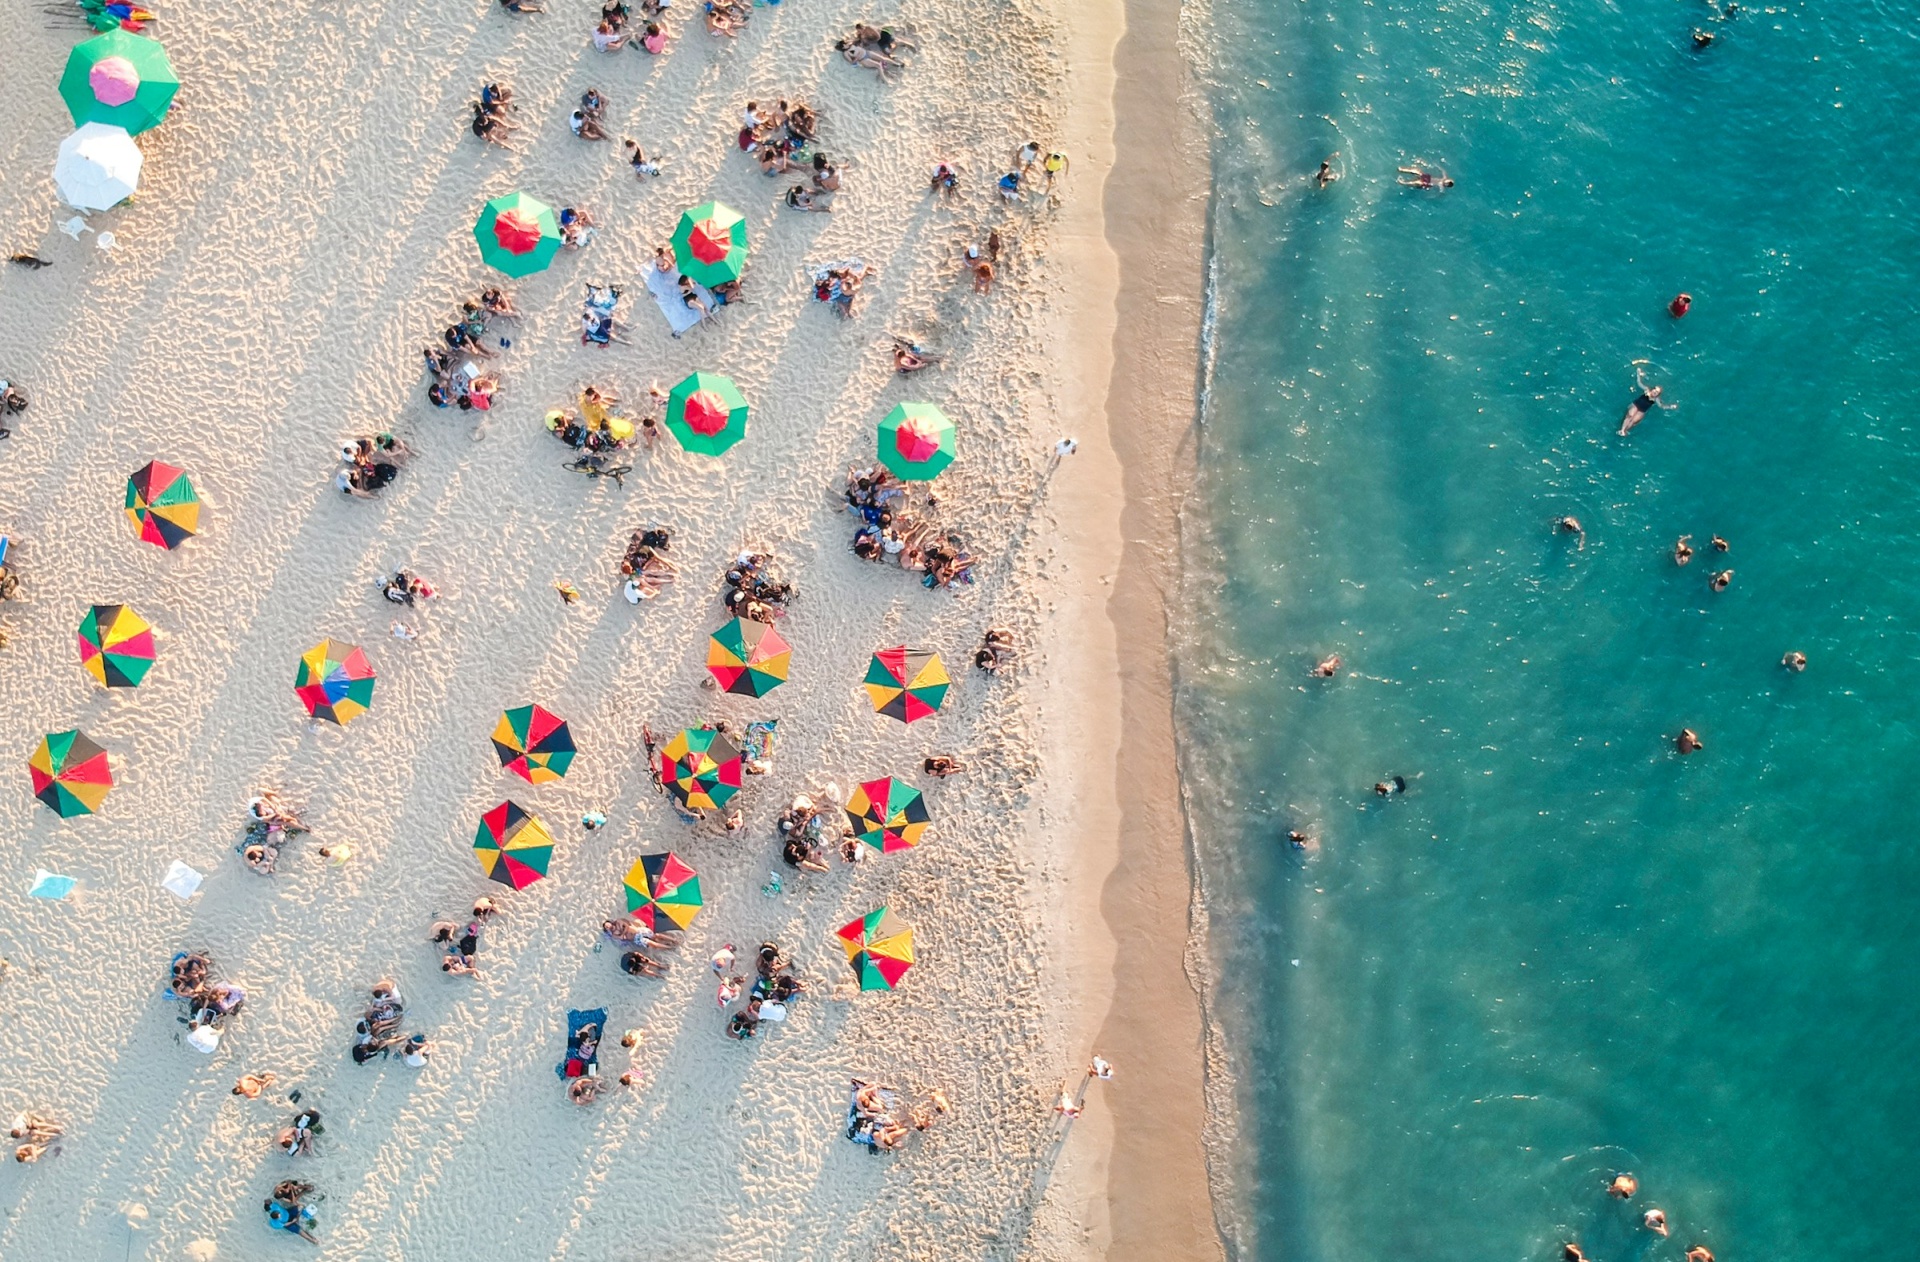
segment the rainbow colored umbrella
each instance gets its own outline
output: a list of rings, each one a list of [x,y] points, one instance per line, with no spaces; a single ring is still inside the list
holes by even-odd
[[[117,29],[82,42],[71,51],[58,88],[77,127],[92,122],[119,126],[134,136],[161,123],[180,84],[161,43]]]
[[[883,465],[903,480],[931,480],[953,462],[955,449],[955,427],[939,408],[929,403],[903,402],[895,406],[878,427],[878,456]]]
[[[850,964],[859,980],[861,990],[892,990],[914,962],[912,930],[883,906],[872,911],[840,928],[837,933]]]
[[[199,498],[184,471],[159,461],[152,461],[128,478],[124,510],[137,527],[141,540],[169,550],[175,548],[197,532],[200,504]]]
[[[567,722],[538,705],[528,705],[504,712],[491,737],[502,766],[533,784],[557,781],[566,775],[576,751]]]
[[[630,914],[655,932],[688,928],[703,903],[698,874],[673,852],[641,856],[625,875],[624,884]]]
[[[553,838],[540,819],[508,799],[482,815],[473,848],[488,879],[522,890],[546,875],[554,845]]]
[[[746,221],[741,213],[717,201],[711,201],[683,212],[672,238],[674,255],[680,271],[698,283],[709,287],[739,279],[748,251]]]
[[[761,698],[789,678],[791,648],[771,625],[736,617],[712,635],[706,667],[726,692]]]
[[[294,691],[311,715],[343,726],[370,708],[376,675],[359,646],[327,639],[302,656],[297,669]]]
[[[747,401],[730,378],[715,373],[695,372],[674,387],[667,401],[665,423],[685,451],[719,456],[744,437],[748,413]]]
[[[78,629],[77,638],[81,664],[98,682],[108,687],[136,687],[141,683],[154,662],[156,653],[151,626],[129,607],[122,605],[97,605],[91,607]]]
[[[726,735],[710,729],[692,729],[678,732],[661,750],[661,780],[676,799],[693,811],[721,807],[740,790],[743,773],[740,748]]]
[[[898,647],[879,650],[873,656],[864,683],[876,712],[909,723],[928,717],[939,710],[951,682],[940,656],[934,651]]]
[[[483,262],[510,276],[523,277],[545,269],[561,248],[562,239],[557,219],[551,207],[523,192],[515,192],[487,202],[473,230]]]
[[[28,764],[36,798],[64,819],[97,811],[114,783],[107,752],[79,731],[66,731],[45,736],[31,756]]]
[[[931,820],[923,795],[919,790],[896,778],[889,777],[858,785],[845,807],[849,823],[858,839],[884,854],[915,847]]]

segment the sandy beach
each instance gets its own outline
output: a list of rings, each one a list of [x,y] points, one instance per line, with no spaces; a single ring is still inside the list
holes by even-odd
[[[71,124],[55,88],[80,25],[14,9],[4,15],[8,247],[53,265],[0,268],[0,375],[21,384],[32,404],[0,447],[0,522],[23,590],[0,608],[0,745],[17,770],[0,796],[1,1107],[41,1109],[65,1123],[57,1152],[0,1176],[0,1257],[258,1258],[305,1245],[273,1236],[259,1211],[275,1181],[311,1180],[326,1256],[401,1259],[627,1256],[645,1249],[719,1258],[1201,1256],[1212,1237],[1200,1140],[1199,1016],[1180,963],[1188,885],[1177,794],[1170,779],[1163,619],[1139,587],[1169,563],[1172,521],[1143,428],[1108,424],[1191,399],[1197,282],[1169,333],[1152,296],[1120,284],[1128,255],[1169,229],[1111,182],[1121,6],[759,7],[737,41],[706,36],[689,5],[670,10],[665,56],[594,51],[593,6],[352,11],[295,3],[271,17],[224,1],[160,12],[182,88],[171,118],[143,138],[143,187],[133,204],[91,217],[118,247],[56,230],[70,214],[45,173]],[[849,466],[872,463],[875,424],[897,401],[937,402],[957,422],[961,457],[933,488],[977,558],[976,582],[932,591],[850,554]],[[632,400],[699,369],[738,381],[753,409],[747,439],[722,457],[636,451],[623,488],[566,471],[546,410],[595,382]],[[897,773],[926,791],[934,821],[924,844],[823,875],[780,863],[774,816],[794,795]],[[771,773],[748,780],[737,833],[688,825],[651,790],[640,739],[709,720],[780,720]],[[684,208],[717,197],[744,212],[754,234],[743,304],[674,339],[640,278]],[[795,647],[792,680],[769,698],[702,687],[723,573],[742,550],[769,552],[799,593],[779,629]],[[706,903],[663,981],[627,978],[596,931],[639,854],[671,849],[700,871]],[[844,167],[833,215],[798,215],[732,140],[747,99],[804,99],[821,113],[820,147]],[[432,408],[419,353],[486,284],[514,296],[491,412]],[[486,199],[519,189],[589,210],[596,238],[521,282],[480,263],[470,230]],[[706,960],[722,943],[780,942],[813,990],[780,1028],[724,1039]],[[97,814],[62,820],[34,800],[24,765],[42,734],[79,727],[110,752],[118,785]],[[843,1135],[848,1078],[945,1090],[956,1109],[898,1154],[874,1159]],[[364,645],[379,678],[372,710],[347,728],[311,724],[291,691],[297,658],[327,636]],[[128,602],[156,627],[157,661],[138,689],[102,690],[77,664],[73,632],[90,604]],[[938,717],[906,727],[876,714],[860,686],[869,653],[895,643],[943,652],[956,680]],[[571,1105],[556,1070],[571,1009],[606,1008],[610,1032],[642,1031],[635,1086]],[[150,459],[185,467],[205,501],[200,535],[171,553],[138,542],[120,508],[126,476]],[[515,892],[483,879],[471,848],[479,815],[511,798],[551,826],[559,843],[547,879]],[[506,775],[487,740],[503,709],[535,702],[567,717],[581,753],[564,781],[535,786]],[[217,1052],[193,1052],[163,991],[176,950],[203,950],[248,992]],[[895,992],[833,995],[851,977],[832,931],[853,916],[889,905],[916,931],[917,965]],[[368,985],[389,975],[435,1055],[425,1068],[347,1055]],[[246,801],[267,787],[298,804],[313,834],[293,842],[270,879],[245,870],[236,850]],[[339,494],[331,484],[343,439],[390,429],[418,453],[376,500]],[[670,523],[680,575],[656,600],[621,599],[617,563],[630,530]],[[892,85],[842,62],[831,43],[864,17],[890,21],[919,42]],[[1024,139],[1072,156],[1053,198],[1006,205],[991,182]],[[446,977],[429,923],[496,893],[475,978]],[[466,104],[486,81],[517,91],[521,153],[482,144],[466,130]],[[810,300],[814,267],[857,256],[878,268],[853,319]],[[577,337],[582,288],[622,285],[625,341],[594,348]],[[317,1156],[292,1160],[273,1149],[294,1089],[326,1114]],[[1097,1049],[1121,1067],[1066,1127],[1050,1107]],[[394,566],[428,575],[442,595],[398,615],[374,583]],[[998,228],[1008,246],[993,293],[972,293],[959,260]],[[567,112],[588,86],[608,98],[608,144],[569,134]],[[996,677],[969,662],[991,626],[1011,628],[1019,653]],[[897,375],[889,333],[945,354],[935,369]],[[157,883],[179,859],[207,875],[190,902]],[[66,901],[26,893],[38,868],[79,879]],[[926,191],[935,161],[956,163],[962,192],[949,202]],[[637,182],[619,161],[630,135],[663,165]],[[277,1082],[253,1102],[228,1093],[241,1072],[273,1071]],[[919,775],[933,752],[966,760],[957,778]],[[1145,371],[1129,363],[1158,327],[1169,347]],[[1050,470],[1053,442],[1072,434],[1080,451]]]

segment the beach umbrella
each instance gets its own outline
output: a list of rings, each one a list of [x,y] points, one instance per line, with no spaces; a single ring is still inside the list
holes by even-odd
[[[840,928],[837,933],[862,990],[891,990],[914,963],[912,930],[883,906],[872,911]]]
[[[712,635],[706,666],[725,692],[761,698],[789,678],[791,648],[771,625],[736,617]]]
[[[884,854],[915,847],[931,820],[923,795],[919,790],[894,777],[859,784],[845,806],[849,823],[858,839]]]
[[[180,84],[163,46],[157,41],[116,29],[83,42],[72,49],[58,87],[76,126],[97,122],[117,126],[134,136],[161,123]]]
[[[876,712],[910,723],[939,711],[951,681],[938,652],[896,647],[878,651],[873,656],[864,683]]]
[[[709,287],[739,279],[748,251],[746,220],[741,213],[717,201],[711,201],[683,212],[672,238],[674,255],[680,271],[698,283]]]
[[[624,882],[630,914],[655,932],[677,929],[684,930],[689,926],[703,903],[698,874],[673,852],[641,856],[627,872]]]
[[[29,759],[29,769],[36,798],[64,819],[97,811],[114,783],[107,752],[79,731],[66,731],[45,736]]]
[[[78,629],[77,636],[81,664],[99,682],[108,687],[136,687],[141,683],[154,662],[156,653],[151,626],[129,607],[122,605],[97,605],[91,607]]]
[[[562,242],[558,221],[551,207],[522,192],[514,192],[486,203],[473,231],[484,262],[511,277],[523,277],[545,269],[560,249]]]
[[[59,193],[71,205],[83,211],[111,209],[137,192],[144,157],[125,128],[111,124],[88,122],[70,134],[60,145],[53,175]]]
[[[695,372],[674,387],[667,401],[665,423],[685,451],[719,456],[744,437],[748,411],[748,403],[734,382],[728,377],[708,372]]]
[[[692,729],[678,732],[661,750],[661,780],[676,799],[693,811],[721,807],[740,790],[743,773],[740,748],[726,735],[710,729]]]
[[[488,879],[522,890],[546,875],[555,841],[541,820],[508,799],[481,816],[473,848]]]
[[[955,449],[955,427],[939,408],[929,403],[904,402],[896,405],[878,428],[878,456],[883,465],[905,481],[929,481],[952,463]]]
[[[528,705],[504,712],[492,735],[492,740],[502,766],[533,784],[557,781],[566,775],[575,754],[575,747],[567,722],[538,705]]]
[[[171,550],[198,532],[200,499],[183,470],[158,461],[152,461],[129,477],[123,510],[138,528],[140,540]]]
[[[313,718],[328,720],[343,726],[370,708],[376,676],[362,649],[355,645],[327,639],[300,657],[294,686],[296,694]]]

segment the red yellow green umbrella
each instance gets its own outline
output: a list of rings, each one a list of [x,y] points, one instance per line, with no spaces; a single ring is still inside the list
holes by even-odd
[[[665,410],[665,423],[685,451],[719,456],[744,437],[749,409],[747,402],[735,383],[729,377],[707,372],[696,372],[680,382],[670,393]]]
[[[843,926],[836,932],[862,990],[892,990],[914,962],[912,930],[883,906]]]
[[[885,466],[903,480],[931,480],[952,463],[955,452],[955,427],[938,407],[930,403],[904,402],[895,406],[878,428],[878,457]]]
[[[492,741],[502,766],[534,784],[556,781],[565,776],[576,751],[567,722],[538,705],[528,705],[504,712],[492,735]]]
[[[129,607],[122,605],[97,605],[91,607],[78,629],[77,638],[81,664],[99,682],[108,687],[136,687],[141,683],[154,662],[156,653],[151,626]]]
[[[729,737],[712,729],[692,729],[678,732],[661,750],[661,779],[670,793],[691,810],[701,810],[721,807],[740,790],[743,772],[740,749]]]
[[[562,247],[562,236],[553,208],[525,193],[517,191],[487,202],[472,231],[484,262],[511,277],[523,277],[545,269]]]
[[[873,656],[864,683],[876,712],[909,723],[930,716],[939,710],[951,682],[940,656],[935,651],[897,647],[879,650]]]
[[[844,808],[856,837],[884,854],[916,846],[931,819],[921,791],[896,778],[889,777],[858,785]]]
[[[140,540],[171,550],[197,532],[200,501],[184,470],[154,460],[129,477],[124,509],[138,529]]]
[[[330,640],[323,641],[300,658],[294,687],[296,694],[312,716],[344,725],[370,708],[376,675],[359,646]]]
[[[771,625],[736,617],[712,635],[706,667],[726,692],[760,698],[788,679],[791,648]]]
[[[748,251],[747,231],[744,215],[718,201],[711,201],[684,212],[671,239],[675,258],[680,271],[698,283],[709,287],[739,279]]]
[[[627,873],[624,882],[630,914],[655,932],[688,928],[703,903],[698,874],[673,852],[641,856]]]
[[[114,783],[107,752],[79,731],[66,731],[45,736],[29,759],[29,766],[35,797],[64,819],[97,811]]]
[[[488,878],[516,889],[522,889],[545,876],[555,842],[541,820],[508,799],[482,816],[473,848]]]

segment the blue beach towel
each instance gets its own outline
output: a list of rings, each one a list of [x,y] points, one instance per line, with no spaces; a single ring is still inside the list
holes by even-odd
[[[556,1075],[563,1079],[581,1076],[584,1072],[584,1066],[597,1063],[597,1049],[593,1056],[581,1061],[576,1054],[580,1031],[589,1025],[597,1027],[603,1039],[606,1032],[607,1011],[602,1008],[588,1010],[569,1010],[568,1015],[567,1053],[556,1067]],[[577,1073],[569,1074],[568,1069],[577,1063],[582,1067]]]

